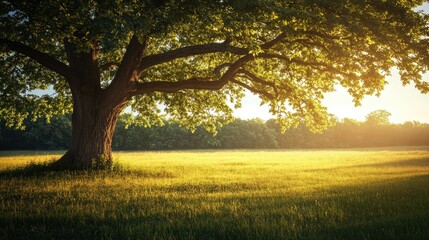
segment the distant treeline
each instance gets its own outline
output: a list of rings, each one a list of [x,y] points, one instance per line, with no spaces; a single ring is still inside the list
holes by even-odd
[[[283,135],[280,130],[280,126],[273,120],[263,121],[258,119],[250,120],[236,120],[219,129],[218,134],[214,136],[200,127],[193,133],[177,124],[166,121],[164,126],[156,126],[148,128],[133,125],[126,129],[124,122],[120,120],[117,125],[113,141],[113,150],[160,150],[183,149],[242,149],[297,148],[334,148],[367,147],[399,146],[410,145],[429,145],[429,123],[409,122],[401,124],[391,124],[388,120],[389,113],[381,109],[368,115],[366,121],[362,122],[350,119],[345,119],[337,121],[336,125],[328,129],[322,134],[311,133],[304,125],[300,125],[296,128],[287,130]],[[43,119],[33,122],[28,122],[26,131],[7,129],[2,122],[0,128],[0,150],[45,150],[68,149],[71,138],[71,128],[70,115],[51,119],[51,123],[47,124]]]

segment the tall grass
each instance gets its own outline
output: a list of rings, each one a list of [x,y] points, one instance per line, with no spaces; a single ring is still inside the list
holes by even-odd
[[[427,239],[429,232],[429,151],[425,149],[410,149],[345,150],[325,151],[194,151],[172,152],[137,152],[115,153],[115,157],[122,167],[115,171],[81,172],[55,172],[44,169],[42,163],[59,157],[59,155],[0,156],[0,239],[324,239]]]

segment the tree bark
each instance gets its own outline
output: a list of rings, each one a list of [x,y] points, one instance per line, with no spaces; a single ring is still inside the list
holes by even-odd
[[[71,147],[62,158],[57,161],[57,165],[61,169],[104,169],[112,167],[112,138],[117,120],[124,107],[131,97],[130,92],[131,81],[136,81],[139,77],[136,70],[139,65],[145,47],[145,43],[140,43],[137,37],[133,36],[130,41],[129,45],[121,63],[119,64],[117,72],[110,85],[106,88],[102,89],[100,79],[101,74],[98,59],[98,50],[96,47],[92,48],[87,52],[78,51],[76,45],[65,40],[64,44],[66,51],[70,68],[76,78],[72,80],[68,79],[73,98],[72,133],[72,140]]]
[[[117,120],[127,101],[127,98],[117,99],[110,97],[110,99],[103,95],[102,91],[93,94],[83,93],[73,96],[74,104],[72,118],[72,141],[69,149],[56,163],[60,169],[109,169],[112,165],[112,139]]]

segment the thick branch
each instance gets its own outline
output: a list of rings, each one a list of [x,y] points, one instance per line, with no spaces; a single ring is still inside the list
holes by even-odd
[[[249,61],[253,59],[253,55],[246,55],[241,58],[232,64],[228,69],[218,80],[210,81],[212,79],[206,78],[192,78],[185,80],[174,82],[163,81],[147,82],[142,83],[140,82],[134,82],[134,89],[130,92],[130,96],[133,96],[146,93],[159,92],[163,92],[170,93],[175,92],[186,89],[207,90],[219,90],[231,80],[233,79],[238,69]]]
[[[141,61],[143,53],[146,47],[146,43],[144,40],[141,44],[135,34],[131,39],[126,51],[116,73],[116,74],[112,82],[106,90],[108,94],[118,95],[118,93],[124,93],[126,92],[125,88],[129,82],[136,81],[139,77],[139,73],[138,75],[137,69]]]
[[[176,82],[161,81],[151,82],[140,83],[136,83],[137,90],[131,94],[136,95],[145,93],[160,92],[172,93],[181,90],[185,89],[208,90],[218,90],[222,88],[227,82],[219,80],[213,81],[208,81],[204,78],[193,78],[185,80]]]
[[[280,42],[287,37],[286,33],[282,33],[277,36],[277,37],[272,40],[265,43],[260,46],[262,50],[263,49],[268,49],[272,47],[278,43]]]
[[[127,49],[117,70],[115,76],[109,86],[104,90],[102,95],[104,100],[103,105],[109,105],[114,107],[124,103],[129,99],[130,95],[129,93],[131,89],[137,81],[140,75],[137,73],[137,69],[142,58],[144,50],[146,49],[146,38],[141,43],[135,35],[133,35],[127,47]]]
[[[0,39],[0,44],[4,44],[11,50],[22,54],[36,61],[43,66],[65,77],[69,81],[73,80],[77,78],[77,76],[75,76],[67,65],[59,61],[53,57],[45,53],[43,53],[29,46],[22,43],[5,39]]]
[[[143,57],[139,68],[139,72],[152,66],[171,61],[175,59],[192,56],[212,53],[221,52],[229,52],[240,55],[244,55],[248,53],[247,49],[230,46],[228,41],[220,43],[213,43],[197,45],[189,46],[173,50],[163,53]]]
[[[175,59],[198,55],[213,53],[224,52],[228,52],[233,53],[239,55],[244,55],[248,54],[249,50],[245,48],[241,48],[232,46],[231,47],[229,39],[221,43],[212,43],[197,45],[189,46],[173,50],[163,53],[143,57],[138,70],[139,73],[148,68],[152,66],[160,64],[171,61]],[[282,40],[288,36],[284,33],[280,33],[276,38],[259,46],[263,49],[268,49],[278,43]]]
[[[135,82],[129,94],[131,96],[147,93],[158,92],[176,92],[185,89],[216,90],[220,89],[230,81],[233,80],[235,75],[243,65],[255,58],[254,56],[249,54],[247,49],[229,46],[229,40],[222,43],[215,43],[191,46],[186,47],[159,54],[144,57],[139,68],[139,72],[148,67],[179,58],[196,55],[219,52],[229,52],[241,55],[245,55],[234,63],[232,64],[223,64],[214,70],[220,75],[221,68],[228,67],[228,69],[218,80],[212,81],[207,81],[207,78],[193,78],[181,81],[173,82],[164,81],[148,82],[141,83]],[[282,33],[272,40],[259,46],[263,49],[269,49],[281,41],[286,37],[286,33]]]

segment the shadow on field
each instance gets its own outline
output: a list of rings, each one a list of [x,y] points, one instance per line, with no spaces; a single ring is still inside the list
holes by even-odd
[[[120,164],[114,164],[112,168],[107,170],[76,170],[64,169],[60,168],[55,164],[56,160],[46,161],[48,162],[38,163],[30,162],[30,163],[22,167],[11,168],[3,170],[0,170],[0,179],[27,178],[59,177],[59,178],[63,177],[67,175],[74,176],[84,176],[91,177],[91,175],[98,176],[102,175],[115,177],[128,176],[143,178],[173,178],[177,176],[174,173],[165,171],[149,171],[142,169],[137,169],[139,170],[129,168]]]
[[[378,163],[364,164],[352,166],[355,167],[359,167],[357,168],[364,167],[429,167],[429,158],[421,158],[417,159],[409,159],[397,161],[388,162]]]
[[[346,192],[342,197],[334,196],[326,198],[322,201],[334,201],[338,207],[338,211],[342,212],[342,218],[335,221],[336,224],[330,224],[318,230],[317,233],[318,238],[334,239],[426,239],[429,234],[429,192],[429,174],[392,179],[374,183],[340,187],[336,189],[327,190],[337,193]],[[409,162],[411,165],[414,161]]]
[[[212,196],[202,194],[197,196],[188,195],[188,189],[179,189],[180,195],[172,198],[167,196],[176,192],[162,192],[157,195],[143,196],[137,195],[133,198],[115,198],[111,195],[120,196],[126,195],[126,191],[110,186],[110,190],[105,189],[97,194],[105,194],[102,198],[112,200],[107,205],[91,199],[82,199],[87,203],[73,203],[71,199],[65,199],[62,208],[51,206],[42,199],[33,200],[42,205],[37,208],[43,212],[35,212],[30,208],[20,209],[18,214],[9,213],[0,215],[0,239],[217,239],[426,239],[429,234],[429,174],[382,181],[376,183],[344,186],[318,190],[310,194],[298,192],[292,195],[279,192],[268,191],[261,194],[256,191],[245,194],[225,188],[227,194]],[[3,206],[14,205],[7,198],[3,198]],[[80,208],[72,209],[77,204]]]
[[[311,168],[307,170],[303,170],[307,172],[311,172],[315,171],[317,172],[321,171],[322,172],[328,170],[342,170],[358,168],[384,168],[389,167],[396,168],[417,167],[429,167],[429,158],[420,158],[416,159],[415,158],[411,159],[406,159],[397,161],[385,162],[377,162],[365,164],[350,165],[328,168]]]
[[[50,172],[56,171],[55,172],[61,171],[54,164],[56,160],[52,160],[47,162],[37,163],[31,162],[24,166],[20,167],[10,168],[2,170],[0,170],[0,177],[1,179],[6,178],[21,177],[25,177],[44,176]]]

